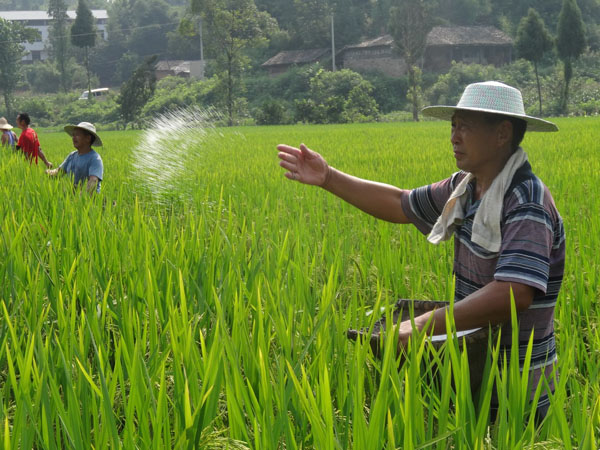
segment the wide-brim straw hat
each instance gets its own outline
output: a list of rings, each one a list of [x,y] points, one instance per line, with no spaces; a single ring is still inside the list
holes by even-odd
[[[92,123],[86,122],[81,122],[77,125],[68,125],[64,127],[64,131],[72,137],[74,129],[81,129],[86,131],[92,134],[96,138],[92,144],[93,147],[99,147],[103,146],[101,138],[98,135],[95,127]]]
[[[13,129],[13,126],[9,124],[5,117],[1,117],[0,120],[0,130],[9,130]]]
[[[524,106],[521,93],[518,89],[496,81],[488,81],[468,85],[465,89],[457,105],[455,106],[445,106],[439,105],[426,107],[422,111],[424,115],[444,120],[451,120],[454,113],[458,110],[472,111],[503,115],[522,119],[527,122],[527,131],[538,131],[545,132],[558,131],[558,127],[554,123],[525,114]]]

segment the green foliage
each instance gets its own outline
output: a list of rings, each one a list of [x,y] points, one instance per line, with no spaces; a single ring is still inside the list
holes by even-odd
[[[82,48],[88,47],[86,48],[94,47],[96,43],[96,29],[94,23],[94,17],[85,0],[78,0],[78,6],[76,12],[76,18],[70,30],[71,36],[71,41],[73,45]]]
[[[141,113],[143,117],[151,118],[174,109],[183,108],[191,106],[208,107],[213,105],[216,99],[214,92],[216,81],[214,78],[200,81],[194,80],[188,80],[178,77],[171,76],[163,79],[157,82],[155,91],[153,96],[143,108]]]
[[[56,65],[49,62],[37,62],[23,67],[24,76],[29,88],[30,88],[35,92],[45,93],[54,92],[58,92],[61,87],[61,74]]]
[[[54,60],[60,76],[60,87],[64,93],[68,90],[70,83],[70,73],[67,67],[69,45],[68,34],[68,17],[66,12],[68,7],[67,3],[63,0],[49,0],[47,13],[52,17],[51,25],[49,31],[49,39],[52,59]]]
[[[91,11],[84,0],[78,0],[78,5],[76,13],[76,18],[71,28],[71,41],[74,46],[84,49],[84,62],[88,81],[87,84],[89,94],[88,98],[91,99],[91,78],[89,60],[89,49],[95,46],[96,40],[96,29],[94,25],[94,18]]]
[[[157,58],[155,55],[146,59],[144,63],[137,67],[128,81],[123,84],[117,102],[120,109],[120,114],[125,126],[130,123],[139,124],[141,120],[140,113],[142,109],[154,94],[156,80],[154,68]]]
[[[492,66],[484,66],[473,64],[453,63],[448,73],[440,76],[437,81],[427,92],[427,97],[429,100],[430,104],[449,105],[456,105],[466,85],[484,80],[489,80],[494,79],[495,68]]]
[[[25,99],[19,102],[19,109],[28,113],[31,117],[35,117],[36,122],[42,124],[47,121],[52,116],[53,112],[50,103],[45,99],[37,96]]]
[[[122,128],[119,122],[122,118],[120,106],[116,101],[115,97],[112,96],[107,99],[102,101],[84,101],[78,100],[70,102],[60,110],[60,123],[65,124],[75,124],[83,121],[87,121],[95,124],[99,127],[102,125],[112,125],[112,128]]]
[[[382,113],[387,113],[393,111],[404,110],[406,107],[406,94],[408,90],[408,79],[405,77],[389,77],[381,74],[373,73],[363,75],[373,86],[373,91],[372,95]]]
[[[290,123],[290,117],[285,113],[289,109],[288,104],[280,100],[272,99],[266,99],[254,114],[254,117],[258,125],[274,125]]]
[[[361,75],[348,69],[332,72],[319,69],[310,80],[309,98],[296,100],[295,105],[295,117],[297,121],[313,123],[342,123],[350,121],[361,121],[374,120],[378,114],[378,106],[372,96],[373,87],[369,81],[363,79]]]
[[[515,46],[518,56],[533,62],[537,63],[543,59],[545,53],[553,49],[554,41],[539,14],[534,9],[530,8],[527,16],[522,19],[518,28]]]
[[[580,10],[577,4],[576,0],[563,0],[562,8],[559,17],[558,30],[558,34],[556,43],[558,54],[564,65],[564,89],[562,95],[562,101],[561,108],[563,113],[567,113],[567,108],[569,92],[569,86],[572,76],[572,64],[583,52],[585,48],[585,39],[584,26]]]
[[[249,62],[244,52],[247,48],[264,45],[271,30],[277,29],[276,23],[268,13],[258,10],[253,0],[192,0],[191,5],[192,12],[199,14],[207,26],[211,30],[208,41],[210,47],[214,53],[216,59],[218,84],[217,91],[221,93],[221,102],[226,109],[229,126],[234,123],[234,115],[239,108],[239,101],[244,88],[242,74]]]
[[[344,104],[343,118],[345,122],[368,122],[378,118],[379,113],[378,106],[372,95],[373,91],[373,85],[368,81],[362,80],[359,84],[353,87],[349,93],[346,101]]]
[[[394,41],[394,47],[398,53],[406,62],[409,80],[409,93],[408,97],[413,109],[413,119],[417,122],[420,109],[421,87],[421,73],[417,63],[423,56],[426,46],[427,36],[433,26],[432,5],[427,3],[423,0],[406,0],[390,9],[390,31]]]
[[[549,52],[553,48],[554,40],[547,30],[543,21],[539,15],[534,9],[530,8],[527,16],[522,19],[519,25],[515,46],[519,56],[529,61],[533,62],[535,71],[538,90],[539,104],[539,114],[541,117],[543,113],[542,106],[542,98],[541,89],[538,72],[538,64],[543,58],[545,53]]]

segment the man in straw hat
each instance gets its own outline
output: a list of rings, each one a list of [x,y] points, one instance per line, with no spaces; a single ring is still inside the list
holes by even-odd
[[[86,181],[86,188],[89,193],[100,192],[101,184],[103,177],[103,163],[100,155],[91,148],[102,146],[102,142],[96,131],[95,126],[88,122],[82,122],[77,125],[68,125],[64,127],[64,131],[72,137],[73,146],[76,150],[70,153],[58,168],[46,171],[49,176],[55,176],[59,174],[68,174],[73,176],[75,188]]]
[[[38,162],[38,156],[49,169],[53,166],[47,159],[41,148],[37,134],[30,126],[31,121],[30,116],[26,113],[20,113],[17,115],[16,122],[17,126],[22,130],[19,137],[16,148],[22,151],[25,156],[30,162],[35,162],[36,166]]]
[[[12,132],[13,127],[9,124],[5,117],[0,117],[0,131],[2,132],[1,139],[1,146],[4,147],[10,148],[14,151],[16,147],[17,137],[13,130]]]
[[[322,156],[301,144],[299,148],[283,145],[278,146],[280,162],[288,179],[322,187],[362,210],[378,218],[397,223],[411,223],[435,245],[454,236],[455,255],[454,260],[455,292],[454,320],[458,331],[501,324],[501,345],[508,349],[511,343],[511,291],[514,297],[519,326],[520,364],[523,365],[529,337],[533,331],[532,371],[530,375],[532,396],[543,375],[547,376],[550,390],[554,388],[551,376],[556,358],[553,323],[554,309],[563,277],[565,252],[565,237],[563,223],[548,189],[533,173],[525,153],[520,145],[526,131],[558,131],[553,123],[526,115],[520,91],[500,82],[483,82],[468,85],[457,106],[431,106],[423,110],[424,115],[451,121],[451,142],[457,166],[460,170],[444,180],[411,190],[402,189],[353,177],[329,166]],[[445,315],[448,308],[440,308],[415,318],[414,324],[417,329],[434,334],[445,334]],[[403,346],[414,331],[410,320],[399,325],[399,343]],[[549,403],[548,394],[544,389],[537,405],[537,417],[545,416]],[[491,412],[494,417],[497,400],[494,393]]]

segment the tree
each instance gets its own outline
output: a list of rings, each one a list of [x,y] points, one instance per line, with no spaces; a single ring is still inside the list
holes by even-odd
[[[201,16],[208,30],[209,44],[214,53],[218,70],[219,89],[223,94],[229,125],[233,125],[233,121],[236,102],[243,91],[242,73],[248,65],[249,61],[244,52],[246,49],[266,43],[268,33],[276,30],[276,24],[269,14],[258,10],[253,0],[191,0],[192,12]]]
[[[127,80],[135,67],[142,63],[147,56],[168,54],[168,33],[174,31],[177,27],[173,8],[163,0],[113,0],[108,7],[107,40],[96,47],[94,51],[95,55],[91,62],[92,69],[100,78],[104,84],[120,84]],[[127,61],[122,61],[123,55],[127,55]]]
[[[421,90],[421,71],[417,65],[422,59],[425,49],[427,36],[432,27],[432,23],[425,0],[403,0],[399,5],[390,9],[390,28],[394,43],[395,50],[403,57],[407,67],[409,86],[408,98],[412,105],[413,115],[413,120],[418,121],[419,117]]]
[[[537,11],[530,7],[527,16],[522,19],[519,25],[515,44],[518,55],[523,58],[533,63],[535,72],[538,92],[539,104],[539,115],[542,116],[542,101],[541,90],[538,72],[538,64],[542,59],[545,54],[553,48],[554,40],[546,28],[544,23]]]
[[[558,54],[564,65],[564,89],[561,101],[561,110],[566,114],[568,107],[567,105],[569,92],[569,86],[572,76],[572,65],[583,52],[585,48],[585,44],[584,25],[582,19],[581,12],[577,4],[576,0],[563,0],[563,5],[559,17],[557,44]]]
[[[71,41],[73,45],[84,49],[84,57],[87,76],[88,94],[88,101],[92,100],[91,91],[89,59],[89,49],[95,46],[96,38],[96,30],[94,24],[94,18],[91,11],[85,2],[85,0],[79,0],[76,14],[76,18],[71,28]]]
[[[128,123],[139,123],[139,116],[142,109],[145,105],[152,97],[154,93],[156,84],[155,67],[157,60],[157,56],[151,56],[144,61],[141,65],[136,68],[130,78],[122,85],[120,93],[117,99],[117,102],[120,108],[120,113],[126,128]]]
[[[39,31],[29,28],[25,28],[21,24],[0,18],[0,58],[0,89],[4,97],[6,112],[9,117],[14,117],[13,104],[13,94],[21,77],[21,73],[20,69],[21,59],[24,55],[24,47],[21,42],[34,42],[39,35]]]
[[[66,12],[67,10],[67,5],[64,0],[49,0],[47,13],[53,18],[49,35],[52,53],[53,58],[60,75],[60,86],[63,92],[67,92],[69,85],[69,72],[67,68],[68,49],[67,26],[68,17]]]

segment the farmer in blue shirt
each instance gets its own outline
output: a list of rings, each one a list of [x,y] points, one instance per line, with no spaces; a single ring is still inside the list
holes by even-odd
[[[68,174],[72,176],[74,180],[74,187],[76,188],[81,184],[86,183],[86,189],[88,193],[99,192],[101,187],[101,183],[103,176],[103,164],[100,155],[90,147],[98,147],[102,146],[102,142],[97,133],[94,125],[87,122],[82,122],[77,125],[69,125],[64,127],[65,132],[71,136],[76,151],[71,152],[58,168],[46,171],[49,176],[55,176],[61,174]]]

